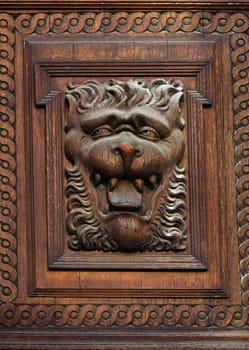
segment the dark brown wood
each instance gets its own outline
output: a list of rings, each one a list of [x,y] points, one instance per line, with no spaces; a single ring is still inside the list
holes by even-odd
[[[175,1],[171,0],[166,1],[158,0],[152,3],[150,0],[116,0],[115,2],[111,0],[71,0],[73,1],[65,0],[56,0],[52,1],[46,0],[22,0],[21,6],[19,0],[6,0],[0,5],[3,10],[13,11],[16,13],[22,13],[24,10],[33,13],[40,10],[46,10],[48,9],[54,11],[64,11],[69,12],[72,10],[76,11],[85,10],[95,10],[99,11],[110,10],[136,10],[140,11],[143,10],[147,11],[162,10],[201,10],[205,10],[236,11],[244,9],[248,11],[248,0],[229,1],[211,0],[207,1],[193,0],[192,1],[186,0]]]
[[[136,349],[247,349],[249,341],[248,330],[249,301],[248,274],[248,180],[248,100],[249,2],[185,1],[174,2],[118,1],[59,1],[6,1],[2,4],[0,18],[0,114],[1,236],[0,338],[0,349]],[[164,124],[157,128],[161,113],[154,105],[149,141],[145,136],[138,143],[131,112],[142,99],[137,81],[144,81],[146,93],[151,93],[150,83],[160,80],[168,88],[178,80],[183,83],[184,104],[180,104],[186,127],[179,126],[177,106],[169,106],[167,113],[174,111],[172,128],[177,134],[175,145],[185,143],[185,151],[174,152],[169,161],[171,173],[176,164],[184,171],[184,226],[180,230],[179,245],[155,250],[149,244],[142,250],[141,242],[148,231],[142,227],[138,241],[133,241],[134,228],[141,227],[130,217],[124,219],[123,208],[131,213],[142,201],[143,187],[156,184],[161,191],[169,186],[154,175],[168,153],[156,158],[157,152],[152,154],[154,138],[163,132]],[[74,230],[75,218],[70,214],[83,208],[79,203],[85,195],[77,189],[82,173],[89,189],[88,193],[95,215],[91,222],[101,217],[96,214],[102,199],[119,209],[118,220],[108,220],[110,235],[120,234],[113,247],[105,249],[108,240],[98,227],[96,232],[103,239],[100,247],[97,239],[92,247],[68,245],[70,237],[79,238]],[[103,121],[103,114],[99,115],[99,103],[83,113],[84,103],[79,107],[75,92],[80,89],[79,99],[88,90],[90,81],[97,94],[112,79],[116,90],[124,87],[124,95],[129,94],[128,81],[138,93],[134,95],[134,105],[115,108],[121,129],[108,140],[102,134],[110,131],[110,109],[114,106],[107,104],[109,130],[92,128],[92,119]],[[113,194],[101,195],[96,206],[95,189],[108,182]],[[141,163],[149,159],[150,166],[130,170],[136,152]],[[129,222],[131,240],[123,236],[123,226]],[[143,103],[138,112],[144,123],[145,107]],[[161,217],[152,233],[157,233],[162,224]],[[141,158],[141,145],[146,147],[146,158]],[[80,164],[78,172],[71,171],[76,161]],[[112,146],[117,153],[114,160],[110,155]],[[167,175],[163,169],[160,179]],[[121,174],[122,163],[125,169]]]
[[[184,139],[182,130],[185,123],[182,115],[183,83],[179,80],[155,79],[151,81],[133,80],[121,81],[112,79],[101,83],[95,80],[89,80],[81,84],[69,84],[66,97],[70,107],[66,121],[66,132],[65,151],[71,166],[66,169],[67,180],[66,193],[68,198],[67,205],[67,230],[70,236],[68,243],[70,249],[89,251],[118,251],[129,252],[186,250],[186,206],[185,169],[180,165],[184,152]]]
[[[92,350],[93,349],[99,350],[108,349],[120,350],[155,349],[163,349],[178,350],[182,349],[193,350],[197,349],[212,350],[216,349],[223,350],[248,350],[248,331],[244,330],[231,332],[231,330],[207,330],[201,334],[197,331],[193,330],[180,329],[175,331],[169,330],[166,333],[163,329],[147,328],[145,332],[143,329],[127,329],[120,327],[109,332],[98,327],[94,329],[88,328],[84,333],[78,329],[72,329],[66,333],[52,328],[49,332],[45,330],[34,330],[31,338],[29,328],[18,330],[14,333],[10,330],[5,330],[2,334],[2,344],[5,344],[2,349],[16,349],[17,342],[21,342],[26,349],[44,349],[44,346],[49,349],[61,349],[65,350],[76,349]]]

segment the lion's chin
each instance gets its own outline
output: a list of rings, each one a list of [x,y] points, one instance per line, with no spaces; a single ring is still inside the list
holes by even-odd
[[[124,178],[120,179],[114,178],[102,180],[101,174],[98,176],[92,176],[95,191],[98,205],[98,209],[96,213],[104,227],[104,231],[108,233],[110,240],[116,243],[120,251],[128,251],[130,252],[143,251],[150,231],[150,224],[153,217],[154,213],[160,202],[162,187],[162,176],[156,175],[151,175],[149,179],[144,180],[136,178],[132,179]]]
[[[124,214],[126,213],[118,213],[106,221],[106,229],[111,238],[116,242],[119,247],[120,251],[139,251],[143,245],[146,239],[146,232],[148,232],[148,223],[144,221],[139,220],[139,218],[135,216],[130,213]]]

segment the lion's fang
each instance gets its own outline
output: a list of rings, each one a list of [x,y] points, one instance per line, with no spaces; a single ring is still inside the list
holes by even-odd
[[[95,173],[94,175],[94,179],[97,186],[98,185],[101,183],[102,179],[101,175],[97,173]]]
[[[134,182],[134,184],[136,188],[138,191],[138,192],[143,193],[144,189],[144,180],[140,179],[135,179]]]
[[[113,191],[117,184],[118,180],[117,178],[112,178],[111,180],[110,178],[109,185],[109,190],[112,191]]]
[[[156,175],[152,175],[151,177],[150,175],[149,182],[154,186],[156,186],[157,182],[157,176]]]

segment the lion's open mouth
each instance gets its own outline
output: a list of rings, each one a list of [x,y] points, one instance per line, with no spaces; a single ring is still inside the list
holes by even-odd
[[[135,182],[131,182],[124,180],[120,180],[122,181],[117,181],[114,187],[113,186],[114,181],[112,181],[112,185],[108,188],[107,194],[109,202],[110,210],[113,211],[137,211],[141,210],[142,204],[142,194],[140,190],[135,186]]]
[[[105,214],[119,212],[129,212],[136,213],[142,216],[146,216],[150,210],[153,195],[159,186],[161,181],[160,176],[156,174],[151,175],[145,179],[138,179],[140,178],[132,179],[124,178],[120,179],[116,178],[106,179],[99,174],[94,172],[91,177],[92,182],[98,195],[99,207],[102,214]]]

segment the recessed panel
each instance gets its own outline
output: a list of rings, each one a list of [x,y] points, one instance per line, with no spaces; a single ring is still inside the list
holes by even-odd
[[[114,42],[86,42],[82,39],[65,44],[59,41],[28,42],[26,74],[29,80],[26,99],[34,102],[27,109],[32,122],[29,126],[33,138],[28,146],[33,157],[32,172],[41,176],[35,176],[31,187],[30,200],[35,213],[38,207],[45,207],[40,216],[34,216],[31,243],[36,247],[33,273],[35,278],[30,290],[32,295],[57,295],[60,290],[67,290],[66,295],[76,295],[88,296],[94,291],[100,295],[128,295],[191,297],[209,296],[226,297],[228,290],[226,263],[227,259],[227,250],[220,256],[220,244],[227,245],[227,230],[220,224],[219,203],[226,201],[226,193],[218,190],[222,185],[220,177],[212,177],[210,166],[214,172],[220,172],[225,161],[221,152],[220,135],[224,132],[215,115],[222,110],[219,96],[223,93],[215,88],[217,83],[211,77],[222,72],[215,62],[221,46],[214,41],[191,41],[192,48],[191,55],[186,41],[159,41],[150,52],[148,43],[139,41],[118,43]],[[44,141],[41,145],[34,142],[38,136]],[[53,54],[53,50],[59,53],[65,51],[64,57]],[[184,284],[185,288],[177,287],[179,281]],[[116,50],[116,56],[110,56],[110,51]],[[150,138],[141,133],[145,129]],[[127,56],[121,56],[125,47]],[[217,260],[213,261],[214,250]]]

